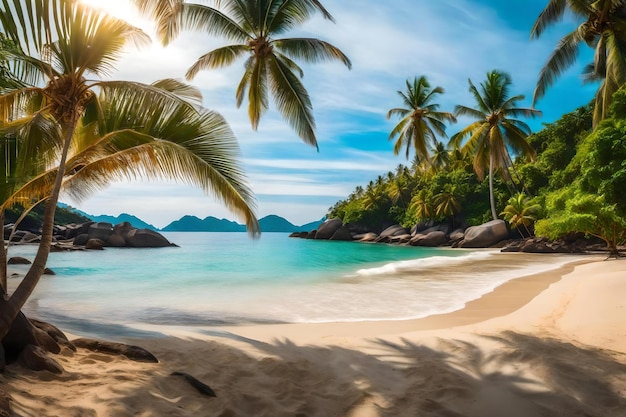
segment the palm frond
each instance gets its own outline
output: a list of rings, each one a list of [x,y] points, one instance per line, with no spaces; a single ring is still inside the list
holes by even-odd
[[[560,74],[573,65],[578,56],[581,39],[577,31],[575,31],[562,38],[544,66],[540,72],[539,76],[532,100],[533,106],[541,98],[545,95],[547,88],[551,86]]]
[[[231,45],[218,48],[203,55],[187,70],[186,77],[188,80],[192,80],[200,71],[224,67],[230,65],[239,58],[250,52],[250,47],[247,45]]]
[[[272,93],[279,111],[297,133],[300,138],[306,143],[318,148],[317,142],[314,131],[315,129],[315,124],[312,112],[312,107],[308,93],[296,75],[276,56],[267,56],[268,76]]]
[[[338,48],[327,42],[312,38],[290,38],[286,39],[278,39],[271,42],[280,51],[291,58],[302,59],[307,62],[316,63],[316,62],[338,60],[349,68],[352,66],[350,59]]]

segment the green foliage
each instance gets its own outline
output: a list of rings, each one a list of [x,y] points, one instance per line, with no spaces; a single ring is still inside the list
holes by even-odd
[[[510,198],[507,205],[501,215],[503,215],[505,220],[508,221],[513,229],[517,229],[522,237],[527,236],[532,236],[532,227],[535,222],[541,215],[542,206],[534,199],[530,199],[526,194],[520,192]],[[522,232],[522,228],[526,233],[526,235]]]
[[[536,223],[536,234],[555,239],[574,232],[580,232],[600,238],[606,243],[612,254],[616,254],[618,245],[623,244],[626,240],[626,220],[616,212],[616,204],[608,204],[604,195],[598,195],[583,192],[573,186],[555,193],[548,200],[550,217]]]

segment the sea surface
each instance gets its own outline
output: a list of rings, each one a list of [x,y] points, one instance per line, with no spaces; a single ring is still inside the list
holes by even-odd
[[[460,309],[469,301],[480,297],[510,279],[559,267],[575,259],[569,256],[504,254],[488,250],[463,250],[393,246],[389,245],[307,240],[289,237],[281,233],[266,233],[255,241],[243,233],[173,233],[162,233],[179,246],[153,249],[108,248],[102,251],[78,251],[51,253],[47,266],[57,274],[44,276],[24,310],[30,315],[52,322],[68,331],[102,335],[106,333],[128,333],[128,329],[139,329],[144,325],[216,326],[248,323],[389,320],[419,318]],[[28,266],[10,265],[9,287],[15,287]],[[36,246],[11,246],[9,256],[33,257]]]

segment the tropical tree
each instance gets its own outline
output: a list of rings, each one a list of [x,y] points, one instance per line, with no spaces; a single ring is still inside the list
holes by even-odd
[[[318,11],[326,19],[335,20],[318,0],[280,0],[274,1],[234,0],[214,0],[215,7],[187,2],[183,0],[133,0],[140,10],[156,19],[159,34],[165,45],[177,36],[181,29],[200,30],[212,35],[223,36],[236,43],[213,50],[200,57],[187,71],[187,79],[192,79],[201,71],[229,66],[240,58],[245,58],[244,74],[236,90],[237,107],[241,105],[247,93],[248,99],[248,113],[253,129],[257,130],[262,114],[269,108],[268,93],[272,95],[277,109],[304,142],[317,147],[315,124],[310,97],[300,79],[304,74],[302,68],[293,60],[301,60],[308,63],[331,60],[338,60],[351,69],[351,61],[340,49],[327,42],[314,38],[284,38],[279,36],[308,20]]]
[[[454,220],[454,216],[461,212],[462,208],[460,199],[455,184],[451,184],[444,190],[433,196],[433,202],[436,215],[441,217],[450,218],[452,221],[452,228],[455,228]]]
[[[525,237],[521,230],[523,227],[528,237],[532,236],[531,227],[539,218],[541,211],[541,205],[533,201],[524,193],[520,192],[510,198],[505,208],[501,214],[509,223],[513,229],[517,229],[522,237]]]
[[[430,164],[432,168],[433,172],[441,170],[449,166],[451,162],[451,158],[450,153],[444,143],[437,140],[433,149],[433,153],[430,159]]]
[[[22,68],[21,74],[27,79],[38,76],[40,83],[0,95],[0,133],[5,137],[15,137],[18,154],[16,172],[23,169],[26,174],[14,187],[15,191],[3,201],[2,209],[17,201],[40,199],[45,201],[41,240],[32,265],[14,292],[8,298],[0,297],[0,339],[6,335],[13,321],[36,286],[44,270],[51,246],[55,208],[64,183],[78,196],[86,196],[117,178],[173,178],[199,186],[218,197],[234,212],[245,219],[251,233],[259,232],[253,209],[253,198],[237,161],[238,144],[224,119],[215,113],[206,111],[184,99],[194,95],[188,87],[171,80],[149,85],[133,82],[105,81],[97,79],[112,69],[124,46],[130,43],[143,44],[149,39],[143,32],[123,21],[97,12],[80,2],[69,0],[16,0],[0,6],[0,28],[18,47],[9,57],[13,68]]]
[[[403,148],[408,161],[410,150],[414,149],[416,158],[422,161],[429,160],[429,146],[437,146],[437,135],[446,137],[445,128],[445,122],[456,122],[456,118],[452,113],[438,111],[439,105],[433,102],[437,95],[444,93],[444,89],[438,86],[432,89],[426,77],[422,76],[411,81],[406,80],[406,92],[401,91],[397,92],[402,99],[405,108],[393,108],[387,112],[387,119],[396,116],[400,118],[399,123],[394,127],[389,136],[389,140],[396,140],[394,147],[394,154],[398,155]]]
[[[533,104],[544,95],[546,91],[563,72],[574,64],[578,56],[581,45],[585,44],[595,50],[594,62],[586,67],[584,77],[590,81],[602,81],[596,93],[594,115],[594,126],[608,115],[612,95],[626,83],[626,4],[621,0],[550,0],[538,17],[531,31],[531,38],[539,38],[546,28],[562,19],[565,13],[569,12],[581,19],[580,25],[561,39],[547,61],[540,73],[533,99]]]
[[[512,160],[508,150],[526,155],[530,159],[534,158],[535,151],[525,140],[531,132],[529,127],[525,122],[512,118],[517,116],[534,117],[541,114],[539,110],[517,107],[517,103],[525,98],[522,94],[510,97],[511,78],[507,73],[495,70],[487,73],[486,81],[480,84],[480,90],[469,80],[469,90],[476,102],[476,109],[460,105],[455,106],[455,115],[460,116],[466,116],[477,120],[456,134],[451,138],[450,143],[454,148],[460,148],[463,153],[474,155],[473,167],[480,180],[484,178],[485,168],[488,167],[490,202],[493,219],[498,219],[498,214],[495,204],[493,179],[494,171],[498,170],[508,179],[508,169]]]

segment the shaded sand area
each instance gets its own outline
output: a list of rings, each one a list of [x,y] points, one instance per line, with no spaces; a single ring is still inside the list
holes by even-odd
[[[480,417],[579,416],[626,417],[626,261],[592,257],[550,272],[511,281],[459,311],[418,320],[356,323],[261,325],[224,328],[167,329],[169,337],[125,341],[150,349],[160,360],[159,364],[136,363],[124,358],[80,350],[76,353],[65,351],[56,357],[67,371],[61,375],[33,372],[10,366],[0,378],[2,388],[11,395],[14,410],[18,416],[209,416],[380,417],[387,416]],[[187,372],[214,388],[218,398],[203,396],[173,372]]]

